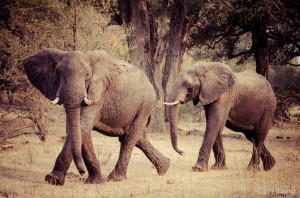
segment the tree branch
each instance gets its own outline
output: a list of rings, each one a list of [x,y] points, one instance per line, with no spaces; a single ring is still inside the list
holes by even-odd
[[[289,63],[286,64],[293,66],[300,66],[300,64],[295,64],[287,62]]]
[[[249,50],[245,51],[239,53],[234,55],[230,54],[228,57],[228,59],[232,59],[243,55],[250,54],[254,53],[254,49],[253,44],[252,46]]]

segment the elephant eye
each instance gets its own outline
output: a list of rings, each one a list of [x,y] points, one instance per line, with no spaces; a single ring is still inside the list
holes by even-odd
[[[89,78],[90,77],[90,73],[88,71],[86,74],[86,78]]]
[[[185,81],[184,84],[184,86],[188,88],[192,86],[191,85],[189,82]]]

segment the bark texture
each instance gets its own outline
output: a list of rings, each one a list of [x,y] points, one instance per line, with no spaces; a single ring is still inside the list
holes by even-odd
[[[165,101],[175,76],[179,73],[188,37],[192,30],[196,25],[199,19],[198,14],[199,9],[193,9],[188,12],[186,0],[175,0],[172,6],[172,11],[169,31],[167,28],[167,13],[169,1],[167,0],[163,0],[161,6],[162,14],[160,17],[160,29],[158,26],[153,13],[152,1],[148,0],[142,0],[138,1],[132,0],[119,0],[119,7],[121,22],[127,29],[127,38],[131,60],[131,63],[137,66],[146,73],[155,90],[157,98],[157,103],[156,103],[152,113],[152,121],[149,127],[152,132],[163,132],[166,130],[164,121],[167,114],[165,110],[165,106],[161,104]]]

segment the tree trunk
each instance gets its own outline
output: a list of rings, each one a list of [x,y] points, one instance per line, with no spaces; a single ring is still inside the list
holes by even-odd
[[[147,0],[142,0],[138,1],[134,0],[119,0],[119,4],[120,14],[123,23],[127,29],[127,39],[130,56],[131,60],[130,61],[132,64],[137,66],[145,72],[149,80],[153,86],[158,100],[153,109],[152,113],[152,117],[149,128],[153,132],[165,132],[165,126],[164,119],[161,108],[163,108],[161,99],[162,91],[160,77],[162,72],[159,72],[161,69],[164,56],[164,52],[166,47],[166,40],[164,35],[159,41],[159,36],[157,30],[157,26],[154,19],[152,15],[152,8],[151,3]]]
[[[163,74],[162,85],[164,92],[164,99],[166,100],[167,95],[170,90],[170,85],[169,87],[168,82],[172,83],[174,78],[175,77],[176,77],[181,65],[182,61],[183,53],[184,49],[182,49],[182,42],[184,34],[183,35],[185,17],[186,15],[186,0],[180,1],[182,0],[175,0],[174,3],[173,9],[173,13],[171,18],[169,36],[169,47],[166,55],[166,59]]]
[[[252,31],[252,40],[254,47],[254,54],[256,62],[256,71],[257,73],[262,75],[268,80],[270,79],[269,72],[269,58],[268,43],[267,32],[266,34],[267,19],[255,19],[254,23],[254,27]]]
[[[132,64],[136,65],[146,73],[155,90],[157,97],[157,101],[152,112],[152,120],[149,127],[152,132],[164,132],[166,131],[164,119],[167,114],[165,111],[165,106],[162,104],[165,100],[174,78],[175,78],[180,70],[183,56],[186,45],[187,39],[191,31],[195,24],[189,24],[191,20],[187,20],[186,13],[187,15],[186,0],[175,0],[174,2],[169,33],[167,30],[167,16],[168,0],[162,0],[162,10],[160,31],[159,35],[157,25],[152,13],[152,6],[150,0],[119,0],[119,9],[122,22],[126,27],[128,31],[127,40]],[[198,15],[197,9],[194,12]]]

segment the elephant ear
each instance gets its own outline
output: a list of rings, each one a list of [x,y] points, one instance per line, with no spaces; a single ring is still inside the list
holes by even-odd
[[[24,65],[25,71],[31,83],[47,98],[51,100],[54,100],[59,86],[59,79],[56,72],[56,67],[58,63],[62,57],[63,51],[56,49],[44,49],[42,50],[30,57],[25,60]]]
[[[103,93],[111,87],[112,87],[115,82],[119,76],[123,71],[122,67],[113,60],[105,51],[101,50],[96,50],[98,51],[94,51],[88,52],[91,58],[92,77],[89,85],[87,98],[93,103],[97,103],[99,102],[101,98]]]
[[[199,100],[203,106],[211,103],[217,100],[221,95],[227,91],[234,85],[235,81],[235,76],[231,69],[226,65],[221,63],[209,63],[207,64],[202,65],[204,66],[200,66],[200,80],[201,84],[199,96]]]

